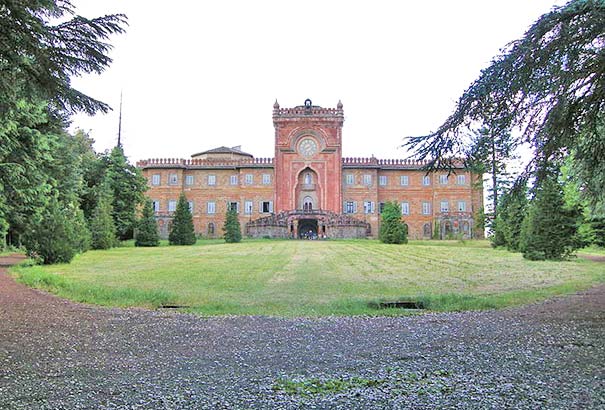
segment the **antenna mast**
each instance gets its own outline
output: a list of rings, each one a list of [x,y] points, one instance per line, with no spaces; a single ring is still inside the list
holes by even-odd
[[[119,147],[123,146],[121,144],[121,134],[122,114],[122,92],[121,90],[120,97],[120,101],[119,120],[118,135],[117,146]]]

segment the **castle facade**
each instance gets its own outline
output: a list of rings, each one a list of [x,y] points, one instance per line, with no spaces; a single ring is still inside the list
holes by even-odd
[[[221,147],[195,154],[189,159],[151,159],[137,162],[150,187],[146,194],[152,200],[161,235],[167,237],[172,216],[181,193],[185,193],[192,212],[196,233],[204,237],[221,237],[227,208],[235,209],[238,213],[244,236],[294,238],[307,237],[344,238],[377,237],[380,225],[380,214],[385,203],[394,201],[399,205],[410,238],[483,237],[483,232],[475,222],[483,204],[482,177],[461,167],[452,172],[425,172],[423,162],[402,159],[342,158],[343,105],[339,102],[336,108],[321,108],[306,100],[304,105],[291,108],[281,108],[276,101],[273,111],[273,121],[275,129],[275,158],[256,158],[237,147]]]

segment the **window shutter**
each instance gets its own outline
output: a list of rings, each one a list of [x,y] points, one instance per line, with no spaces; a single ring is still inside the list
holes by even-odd
[[[273,201],[269,201],[269,212],[273,213]]]
[[[353,203],[353,213],[357,213],[357,203],[355,200]]]

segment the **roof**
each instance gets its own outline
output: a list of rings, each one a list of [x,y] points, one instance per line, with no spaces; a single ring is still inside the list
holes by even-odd
[[[202,152],[194,154],[191,156],[193,157],[206,154],[235,154],[244,156],[253,157],[251,154],[241,151],[239,146],[235,147],[230,147],[223,146],[216,148],[212,149]]]

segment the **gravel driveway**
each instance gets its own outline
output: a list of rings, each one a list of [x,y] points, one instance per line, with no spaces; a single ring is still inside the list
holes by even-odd
[[[358,318],[286,319],[259,317],[231,317],[203,318],[175,312],[101,308],[73,303],[17,284],[0,268],[0,409],[109,409],[336,408],[340,409],[417,408],[605,408],[605,285],[585,292],[520,308],[483,312],[435,314],[398,318]],[[5,257],[0,264],[13,262]]]

